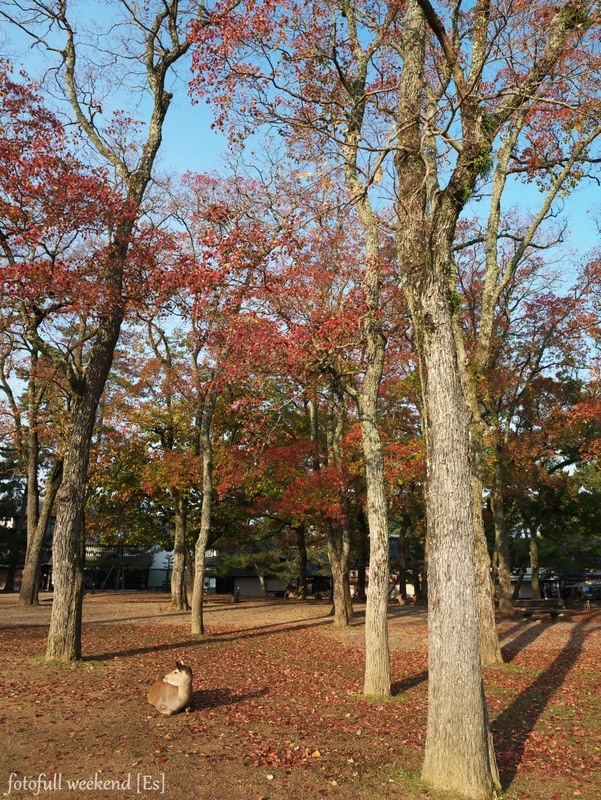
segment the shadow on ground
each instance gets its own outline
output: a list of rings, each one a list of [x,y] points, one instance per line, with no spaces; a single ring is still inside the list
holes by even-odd
[[[584,620],[574,626],[566,643],[550,665],[540,673],[531,685],[517,696],[511,704],[492,722],[491,726],[495,741],[497,753],[511,752],[511,759],[504,770],[502,761],[499,765],[504,790],[508,789],[515,779],[524,754],[529,737],[553,696],[560,690],[570,672],[576,668],[577,661],[584,647],[586,636],[597,630],[597,626],[591,627],[592,620]],[[549,625],[542,625],[525,632],[508,646],[509,661],[524,647],[533,642]]]

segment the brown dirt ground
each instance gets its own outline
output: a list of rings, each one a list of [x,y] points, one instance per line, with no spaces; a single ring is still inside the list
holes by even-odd
[[[396,697],[384,704],[361,697],[364,628],[362,606],[349,631],[334,631],[327,603],[246,599],[235,605],[230,598],[209,598],[204,611],[209,636],[200,641],[188,634],[189,613],[170,611],[168,595],[100,593],[86,596],[84,604],[84,662],[67,666],[42,662],[52,597],[42,594],[40,607],[22,609],[14,596],[0,595],[0,674],[4,684],[0,701],[0,795],[17,798],[34,797],[86,800],[165,797],[171,800],[295,800],[326,797],[344,800],[420,800],[440,797],[418,781],[425,732],[427,617],[424,608],[390,606],[390,636]],[[537,766],[537,720],[545,722],[549,704],[570,690],[548,723],[552,727],[576,703],[563,659],[598,664],[601,653],[601,611],[566,616],[559,621],[509,619],[498,622],[501,642],[510,663],[502,679],[491,673],[490,714],[499,718],[500,767],[505,766],[506,798],[601,800],[599,763],[562,768],[578,752],[579,730],[570,716],[567,741]],[[163,718],[144,701],[149,683],[172,668],[174,657],[185,657],[195,673],[194,707],[191,713]],[[529,711],[537,717],[527,731],[519,731],[520,718]],[[518,702],[540,678],[542,684],[523,709]],[[14,788],[25,776],[30,783],[27,792]],[[599,691],[587,683],[586,689],[598,704]],[[121,789],[101,786],[105,780],[120,781]],[[67,780],[92,781],[70,789]],[[545,680],[553,682],[553,692],[545,692]],[[591,722],[578,716],[580,728]],[[596,740],[601,745],[597,715]]]

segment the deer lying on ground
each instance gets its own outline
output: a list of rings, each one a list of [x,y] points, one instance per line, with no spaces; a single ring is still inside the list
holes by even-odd
[[[170,715],[178,713],[184,709],[189,710],[192,696],[192,669],[182,661],[177,661],[175,670],[169,673],[162,679],[156,681],[148,692],[147,699],[150,704],[156,707],[161,714]]]

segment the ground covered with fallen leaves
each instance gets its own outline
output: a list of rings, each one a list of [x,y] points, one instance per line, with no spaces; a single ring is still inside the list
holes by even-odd
[[[76,800],[125,797],[209,800],[297,800],[315,798],[419,800],[444,797],[429,790],[419,782],[427,713],[427,615],[421,608],[390,606],[393,698],[383,703],[361,696],[364,659],[362,608],[349,632],[334,632],[327,604],[248,600],[238,604],[210,601],[206,607],[207,636],[201,640],[190,636],[188,615],[170,613],[167,599],[149,595],[87,596],[84,606],[84,662],[68,665],[46,664],[43,660],[50,602],[46,600],[38,609],[19,609],[15,597],[3,598],[0,607],[0,668],[3,684],[0,705],[0,794],[10,797],[53,797]],[[510,619],[498,622],[506,666],[485,671],[485,686],[506,800],[565,800],[576,797],[601,800],[601,610],[566,616],[559,621]],[[164,718],[144,701],[150,684],[171,669],[175,658],[184,658],[194,671],[193,712]]]

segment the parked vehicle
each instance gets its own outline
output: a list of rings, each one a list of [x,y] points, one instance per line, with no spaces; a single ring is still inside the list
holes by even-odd
[[[589,601],[601,600],[601,583],[596,585],[585,585],[583,588],[583,592]]]

